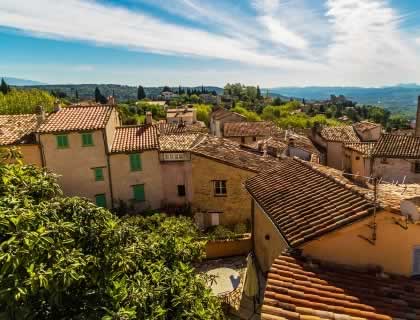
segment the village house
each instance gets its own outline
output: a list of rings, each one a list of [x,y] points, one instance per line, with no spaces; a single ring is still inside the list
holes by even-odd
[[[166,112],[166,122],[170,124],[181,124],[179,123],[188,124],[193,124],[197,122],[197,115],[196,110],[195,108],[187,107],[183,107],[181,108],[167,109]]]
[[[179,96],[177,94],[170,91],[165,91],[161,92],[161,93],[159,97],[159,99],[161,99],[165,101],[169,101],[174,98]]]
[[[223,137],[242,144],[249,144],[258,140],[265,139],[280,134],[280,130],[273,122],[269,121],[258,121],[256,122],[225,122],[223,128],[222,133]]]
[[[361,182],[365,182],[367,180],[366,177],[370,177],[372,173],[371,162],[371,158],[373,149],[376,143],[374,142],[355,142],[353,143],[345,143],[343,152],[345,157],[344,168],[344,172],[351,174],[353,179]]]
[[[246,117],[238,113],[232,112],[229,111],[224,108],[219,108],[217,109],[211,113],[210,120],[210,133],[215,136],[218,137],[223,137],[224,124],[230,122],[228,123],[237,122],[244,122],[246,121]]]
[[[37,127],[44,121],[45,117],[44,110],[40,109],[38,114],[8,115],[0,115],[0,147],[16,148],[20,151],[23,163],[32,164],[41,167],[42,165],[41,155],[39,147],[36,141],[36,137],[34,133]]]
[[[292,249],[301,251],[303,255],[333,263],[363,267],[378,266],[386,272],[409,276],[420,274],[420,228],[416,194],[420,189],[418,185],[411,192],[399,193],[400,198],[396,197],[396,193],[390,194],[380,186],[377,194],[379,200],[375,210],[373,190],[359,187],[343,177],[341,171],[297,159],[287,159],[280,162],[274,167],[257,175],[246,182],[246,187],[252,198],[252,211],[254,251],[262,271],[267,272],[274,261],[285,249]],[[404,200],[409,204],[401,205]]]

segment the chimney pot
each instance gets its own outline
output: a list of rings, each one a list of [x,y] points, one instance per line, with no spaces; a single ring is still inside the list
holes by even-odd
[[[37,122],[38,126],[42,124],[45,120],[46,118],[46,114],[44,109],[43,106],[39,106],[37,107],[36,108],[36,114]]]
[[[147,125],[151,125],[152,123],[152,112],[148,111],[146,113],[146,123]]]

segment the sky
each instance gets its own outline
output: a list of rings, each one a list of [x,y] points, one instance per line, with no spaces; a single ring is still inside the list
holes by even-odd
[[[290,86],[381,86],[402,83],[420,83],[420,0],[143,0],[0,0],[0,75],[35,80],[51,84],[62,83],[109,83],[151,86],[161,85],[186,86],[203,84],[221,86],[229,82],[238,82],[265,87]]]

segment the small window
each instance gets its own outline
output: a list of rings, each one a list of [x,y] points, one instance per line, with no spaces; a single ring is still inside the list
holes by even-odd
[[[69,147],[68,136],[66,135],[58,135],[56,136],[57,148],[62,149],[67,148]]]
[[[145,201],[145,195],[144,184],[139,184],[141,185],[136,185],[132,186],[133,192],[133,197],[135,201]]]
[[[218,212],[214,212],[210,213],[210,222],[211,226],[216,226],[220,224],[220,213]]]
[[[106,208],[106,198],[105,194],[97,194],[99,195],[95,195],[95,201],[97,206]]]
[[[415,248],[413,254],[413,275],[420,275],[420,246],[416,247]]]
[[[414,172],[416,173],[420,173],[420,161],[416,161],[414,165]]]
[[[92,133],[83,133],[81,134],[82,140],[82,146],[84,147],[89,146],[93,146],[93,138]]]
[[[94,168],[93,171],[94,171],[95,181],[103,181],[104,179],[103,168]]]
[[[224,180],[215,180],[214,183],[214,195],[217,196],[226,196],[227,192],[226,181]]]
[[[179,185],[177,187],[178,195],[179,197],[183,197],[187,194],[186,193],[185,185]]]
[[[130,167],[131,171],[141,171],[142,169],[142,164],[140,154],[131,154],[129,155],[130,163]]]

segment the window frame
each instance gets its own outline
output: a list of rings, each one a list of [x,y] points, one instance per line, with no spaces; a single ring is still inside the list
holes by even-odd
[[[104,173],[104,167],[94,167],[96,168],[92,168],[94,175],[95,182],[96,181],[103,181],[105,180]],[[101,172],[100,179],[98,179],[99,176],[97,174],[97,170],[101,170],[99,171]]]
[[[141,154],[139,153],[132,153],[130,154],[129,155],[130,172],[137,172],[142,171],[142,163]]]
[[[82,147],[90,147],[94,146],[93,136],[92,132],[83,132],[85,133],[81,133],[82,145]],[[86,141],[86,137],[90,137],[87,139]],[[90,141],[87,141],[88,140]],[[86,143],[87,142],[89,143]]]
[[[96,206],[104,208],[107,208],[107,204],[106,195],[105,193],[100,193],[102,194],[96,194],[95,197],[95,202]],[[103,206],[99,204],[98,203],[98,197],[103,197]]]
[[[213,193],[215,197],[226,197],[227,195],[227,180],[213,180]],[[217,185],[220,184],[222,185]],[[224,193],[223,191],[224,189]]]
[[[186,189],[185,185],[177,185],[177,193],[178,197],[185,197],[186,195]]]
[[[145,190],[145,184],[136,184],[131,186],[132,190],[133,197],[133,201],[138,202],[144,202],[146,201]],[[143,195],[142,199],[138,199],[136,195],[136,188],[140,188],[138,187],[142,187],[142,195]]]
[[[55,135],[56,139],[56,143],[57,149],[68,149],[69,147],[69,139],[67,134],[57,134],[59,135]],[[64,140],[66,142],[63,144]]]
[[[415,161],[414,164],[414,170],[413,170],[415,174],[420,174],[420,161]]]

